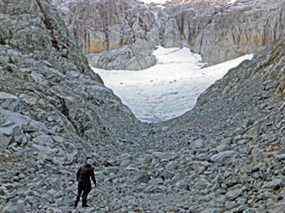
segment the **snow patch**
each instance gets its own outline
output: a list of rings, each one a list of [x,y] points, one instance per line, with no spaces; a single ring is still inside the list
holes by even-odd
[[[229,4],[233,4],[237,2],[237,0],[230,0],[229,3]]]
[[[153,123],[170,119],[181,115],[193,108],[199,95],[217,80],[222,78],[229,70],[237,66],[243,61],[247,59],[251,59],[254,55],[246,55],[236,59],[210,67],[203,68],[200,55],[192,53],[188,48],[171,48],[167,49],[159,47],[154,53],[159,62],[154,66],[141,71],[130,71],[106,70],[94,68],[94,71],[102,77],[107,87],[110,87],[134,113],[141,121]]]

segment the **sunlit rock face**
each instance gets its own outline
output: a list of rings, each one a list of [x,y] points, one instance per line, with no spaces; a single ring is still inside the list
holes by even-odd
[[[283,24],[285,20],[284,12],[285,6],[283,1],[271,1],[271,2],[260,0],[258,1],[237,1],[229,5],[221,7],[216,10],[211,14],[201,16],[199,15],[204,13],[202,11],[198,14],[194,11],[187,11],[179,12],[177,16],[176,16],[183,36],[188,42],[193,50],[200,53],[204,59],[211,64],[227,60],[246,53],[258,51],[266,46],[272,44],[285,35]]]
[[[81,43],[84,51],[92,55],[90,62],[97,67],[107,69],[124,69],[137,70],[147,68],[157,63],[152,53],[154,46],[160,45],[164,47],[174,47],[187,46],[194,51],[202,55],[204,61],[210,64],[214,64],[238,57],[245,54],[255,52],[275,42],[284,35],[283,25],[284,21],[284,4],[282,0],[272,1],[259,0],[253,1],[245,0],[241,1],[219,0],[215,1],[187,0],[164,1],[160,4],[145,4],[151,1],[121,0],[116,1],[112,0],[96,1],[81,0],[67,1],[53,0],[65,13],[66,23]]]
[[[182,40],[186,42],[193,51],[201,54],[204,60],[210,64],[214,64],[228,60],[247,53],[256,52],[273,43],[284,36],[284,29],[283,25],[285,17],[284,12],[285,6],[283,0],[273,1],[257,0],[253,1],[249,0],[237,1],[214,1],[186,0],[185,1],[173,0],[166,4],[166,10],[169,10],[168,14],[172,14],[176,20],[180,34]]]

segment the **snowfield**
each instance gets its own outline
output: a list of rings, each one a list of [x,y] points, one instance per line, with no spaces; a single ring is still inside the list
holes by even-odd
[[[107,87],[111,88],[133,112],[141,120],[145,122],[154,123],[170,119],[181,115],[193,108],[199,95],[217,80],[221,78],[232,68],[236,67],[243,61],[247,59],[251,59],[254,55],[246,55],[237,59],[213,66],[204,68],[199,55],[190,52],[189,48],[171,48],[167,49],[159,47],[154,53],[157,58],[158,62],[155,66],[149,68],[141,71],[128,71],[124,70],[120,71],[113,71],[94,68],[94,71],[102,77]]]

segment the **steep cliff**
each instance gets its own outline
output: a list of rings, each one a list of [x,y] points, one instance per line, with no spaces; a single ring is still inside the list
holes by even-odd
[[[81,42],[86,53],[97,53],[90,56],[90,61],[94,66],[107,69],[140,69],[149,67],[156,63],[155,59],[151,54],[155,46],[174,47],[187,46],[192,50],[202,55],[205,62],[214,64],[238,57],[245,54],[256,52],[272,44],[284,35],[284,4],[283,0],[273,1],[258,0],[254,1],[230,1],[226,0],[208,1],[193,0],[189,1],[171,1],[161,6],[144,4],[136,0],[128,1],[121,0],[117,1],[108,0],[100,1],[74,1],[68,5],[65,1],[64,7],[57,2],[60,0],[53,0],[59,8],[66,8],[66,21],[74,33]]]
[[[216,9],[210,13],[206,13],[198,9],[198,11],[187,11],[187,6],[182,7],[176,16],[179,28],[181,31],[182,37],[187,40],[192,50],[201,54],[204,60],[211,64],[221,62],[249,53],[254,53],[272,44],[284,36],[284,12],[285,6],[284,1],[267,1],[260,0],[256,1],[237,1],[233,4],[225,5]],[[206,9],[203,11],[210,11]]]
[[[151,55],[155,44],[159,37],[156,25],[154,12],[153,14],[146,5],[135,0],[130,1],[124,0],[85,1],[63,2],[54,0],[54,4],[63,10],[66,8],[65,13],[66,22],[71,30],[82,44],[83,50],[87,53],[96,53],[96,56],[90,54],[90,61],[100,67],[110,69],[116,68],[119,69],[139,69],[148,67],[156,63],[155,57]]]

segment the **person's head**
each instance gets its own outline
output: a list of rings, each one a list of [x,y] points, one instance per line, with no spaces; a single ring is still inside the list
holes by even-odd
[[[92,159],[88,157],[86,160],[86,164],[90,165],[94,164],[93,163]]]

